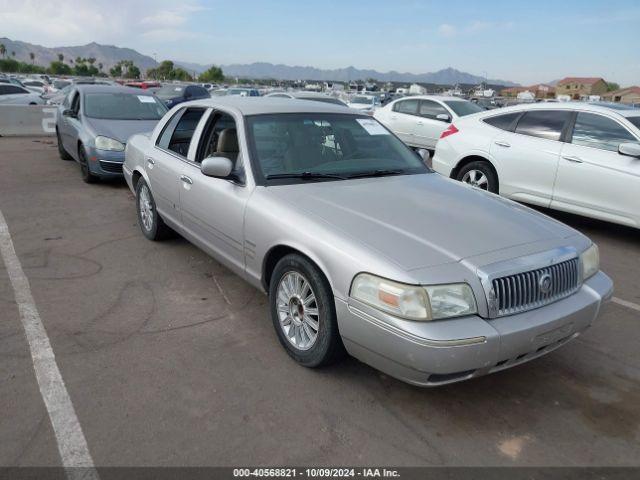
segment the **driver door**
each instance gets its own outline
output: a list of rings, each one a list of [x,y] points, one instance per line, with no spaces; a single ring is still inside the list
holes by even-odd
[[[238,130],[236,121],[231,114],[221,111],[212,111],[198,133],[198,141],[191,145],[188,160],[184,165],[180,179],[180,192],[183,223],[185,231],[192,241],[217,258],[228,267],[239,273],[244,272],[245,263],[244,252],[244,212],[251,190],[247,188],[244,173],[244,156],[238,139],[241,134]],[[230,159],[234,165],[232,175],[228,178],[217,178],[206,176],[201,172],[201,164],[204,159],[213,156],[222,156]]]
[[[447,128],[451,121],[451,114],[444,106],[432,100],[420,100],[418,115],[413,131],[414,141],[419,146],[426,149],[434,150],[437,142],[442,132]],[[449,120],[441,120],[436,117],[439,115],[446,115]]]

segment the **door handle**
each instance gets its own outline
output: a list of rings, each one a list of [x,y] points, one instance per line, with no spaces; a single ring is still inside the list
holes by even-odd
[[[576,156],[564,155],[562,155],[562,158],[570,162],[575,163],[583,163],[583,160]]]
[[[187,184],[192,185],[193,183],[192,179],[189,177],[185,175],[181,175],[180,178],[180,180]]]
[[[150,157],[146,159],[147,163],[151,165],[155,165],[155,161],[151,158]]]
[[[424,125],[423,121],[417,121],[416,124],[419,125]]]
[[[494,143],[499,146],[505,147],[508,148],[511,146],[508,142],[502,141],[495,141]]]

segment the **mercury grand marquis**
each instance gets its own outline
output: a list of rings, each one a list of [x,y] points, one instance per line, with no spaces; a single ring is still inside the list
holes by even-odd
[[[579,335],[595,321],[604,302],[612,296],[613,282],[600,270],[597,245],[573,229],[531,209],[482,190],[450,180],[431,171],[420,158],[374,118],[343,107],[296,99],[224,97],[183,103],[171,109],[150,134],[134,135],[126,145],[124,175],[134,194],[141,231],[149,240],[159,240],[176,231],[268,295],[271,318],[279,341],[293,359],[306,367],[320,367],[339,358],[345,352],[392,376],[416,385],[433,386],[469,379],[518,365],[550,352]]]

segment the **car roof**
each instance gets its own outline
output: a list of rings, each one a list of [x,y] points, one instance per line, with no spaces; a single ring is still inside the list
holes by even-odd
[[[270,97],[253,97],[231,96],[225,96],[208,99],[195,100],[181,104],[181,106],[197,106],[215,108],[217,107],[231,109],[244,116],[251,115],[286,113],[336,113],[343,114],[362,115],[353,110],[339,105],[333,104],[286,98]]]
[[[524,103],[478,113],[473,116],[486,116],[497,115],[505,113],[522,111],[537,110],[563,110],[580,111],[612,114],[616,114],[622,116],[635,116],[638,110],[621,110],[586,102],[573,102],[550,102],[528,103]]]
[[[82,93],[125,93],[141,95],[149,95],[146,91],[141,89],[116,85],[106,85],[84,84],[76,85],[76,89]]]

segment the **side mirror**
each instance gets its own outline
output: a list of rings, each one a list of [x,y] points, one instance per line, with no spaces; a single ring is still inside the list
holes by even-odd
[[[447,114],[438,114],[436,117],[437,120],[445,122],[449,122],[451,121],[451,117]]]
[[[417,149],[416,152],[423,162],[426,165],[430,168],[432,167],[431,156],[429,150],[423,149]]]
[[[62,115],[66,117],[77,118],[77,116],[76,112],[71,109],[65,109],[62,113]]]
[[[622,155],[640,158],[640,143],[627,142],[625,143],[621,143],[618,148],[618,153]]]
[[[219,178],[228,178],[233,169],[233,164],[229,158],[218,156],[206,157],[202,162],[201,167],[202,174],[212,177]]]

